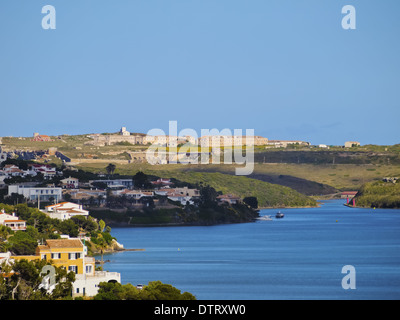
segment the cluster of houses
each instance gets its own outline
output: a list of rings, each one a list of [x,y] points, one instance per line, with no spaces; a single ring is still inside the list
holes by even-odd
[[[19,219],[15,214],[16,213],[9,214],[5,213],[4,209],[3,208],[0,212],[0,225],[2,225],[11,228],[11,230],[16,231],[20,231],[18,230],[25,231],[26,229],[26,221],[22,220]]]
[[[119,272],[95,271],[95,258],[87,255],[87,247],[82,239],[76,238],[70,238],[67,236],[60,239],[51,239],[45,240],[43,244],[38,245],[34,255],[14,255],[10,252],[0,253],[0,264],[4,263],[10,265],[17,261],[24,259],[29,261],[40,260],[52,261],[53,265],[64,268],[75,273],[75,281],[73,282],[72,297],[86,296],[90,297],[95,296],[98,292],[100,282],[116,282],[121,283],[121,276]],[[50,293],[55,289],[55,280],[53,284],[51,279],[45,279],[44,283],[42,282],[41,286]],[[10,276],[8,274],[4,276]]]
[[[93,296],[97,294],[100,282],[121,282],[121,278],[120,273],[115,272],[95,271],[95,258],[87,256],[87,248],[85,244],[86,237],[74,238],[70,238],[64,234],[61,239],[47,240],[42,244],[38,246],[34,255],[14,255],[10,252],[0,253],[0,264],[4,263],[11,264],[17,260],[25,259],[29,261],[36,260],[52,260],[55,266],[64,268],[75,273],[76,280],[73,284],[72,297],[83,296]],[[85,210],[78,204],[67,202],[63,202],[57,204],[48,206],[42,211],[51,218],[65,220],[77,215],[88,216],[89,212]],[[0,213],[0,224],[8,227],[15,231],[26,231],[26,221],[19,219],[14,213],[8,214],[1,210]],[[50,283],[48,283],[43,287],[50,292],[56,287]]]
[[[36,187],[35,183],[21,183],[8,185],[8,197],[14,194],[21,195],[28,201],[35,202],[49,202],[58,203],[67,198],[77,203],[86,203],[90,199],[95,199],[99,206],[105,205],[107,198],[107,190],[108,188],[113,196],[123,196],[130,200],[132,204],[139,205],[149,205],[149,198],[156,198],[157,195],[166,197],[172,201],[180,203],[181,205],[194,204],[196,199],[200,197],[200,190],[186,187],[178,188],[172,187],[173,183],[168,179],[161,178],[150,183],[154,186],[151,190],[138,190],[133,188],[133,179],[107,179],[91,180],[86,183],[81,183],[78,178],[71,177],[60,180],[60,186],[49,185]],[[34,164],[30,166],[29,173],[44,172],[45,176],[53,176],[60,173],[50,166]],[[230,195],[223,195],[217,199],[222,203],[236,203],[240,202],[240,198]],[[14,165],[6,165],[3,171],[10,172],[6,170],[25,172]],[[43,170],[49,170],[48,172]]]
[[[45,179],[50,179],[57,175],[62,173],[56,171],[56,168],[49,165],[43,164],[29,164],[27,170],[22,170],[17,166],[13,164],[6,164],[0,172],[0,185],[4,184],[4,180],[10,178],[15,177],[19,177],[36,176],[41,173]]]
[[[71,238],[63,235],[61,239],[47,240],[38,246],[34,255],[27,256],[13,255],[9,252],[0,253],[0,262],[12,263],[17,260],[24,259],[31,261],[37,259],[52,260],[55,265],[63,267],[70,271],[75,272],[76,279],[73,285],[73,297],[82,296],[93,296],[97,294],[100,282],[121,282],[121,273],[100,271],[95,271],[95,258],[87,256],[87,248],[85,244],[86,237]],[[53,197],[55,204],[48,205],[41,211],[51,218],[63,221],[70,219],[75,216],[89,216],[89,211],[84,209],[82,204],[65,201],[61,202],[64,194],[68,193],[75,198],[81,195],[93,196],[97,194],[106,197],[105,191],[93,188],[92,190],[75,188],[80,183],[74,178],[66,178],[66,189],[51,187],[44,188],[15,185],[9,185],[9,194],[15,192],[23,195],[30,200],[48,200]],[[200,191],[194,188],[182,187],[173,188],[170,179],[159,179],[152,182],[155,188],[151,190],[132,190],[132,179],[120,179],[118,180],[95,180],[90,182],[106,181],[114,196],[125,196],[140,203],[143,199],[160,195],[165,196],[170,200],[179,202],[184,205],[188,203],[194,203],[195,199],[200,197]],[[0,225],[5,225],[15,231],[26,230],[26,221],[20,219],[13,213],[8,215],[3,209],[0,213]],[[219,195],[218,201],[233,204],[240,202],[240,198],[233,195]],[[49,283],[43,287],[50,292],[55,288]]]

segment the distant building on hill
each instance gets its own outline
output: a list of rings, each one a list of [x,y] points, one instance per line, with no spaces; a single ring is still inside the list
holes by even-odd
[[[285,148],[289,146],[287,145],[294,145],[309,146],[310,144],[309,142],[296,140],[269,140],[267,144],[267,145],[272,146],[277,148],[281,147]]]
[[[345,148],[349,148],[353,147],[360,146],[360,142],[354,141],[349,141],[345,142]]]
[[[268,145],[268,138],[263,137],[259,136],[254,136],[232,135],[207,135],[198,138],[199,146],[204,147],[226,147],[243,146],[247,145],[248,146],[253,146]]]
[[[123,136],[130,136],[130,132],[126,130],[126,127],[122,127],[120,131],[120,134]]]
[[[34,133],[33,135],[33,139],[31,141],[39,142],[50,141],[54,141],[47,135],[39,135],[39,133]]]

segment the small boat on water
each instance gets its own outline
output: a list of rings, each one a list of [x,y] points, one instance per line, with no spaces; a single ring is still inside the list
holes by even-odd
[[[279,211],[280,212],[276,213],[275,217],[278,218],[283,218],[284,216],[284,214]]]
[[[272,219],[272,217],[268,215],[263,215],[265,216],[258,217],[257,220],[267,221],[271,221]]]

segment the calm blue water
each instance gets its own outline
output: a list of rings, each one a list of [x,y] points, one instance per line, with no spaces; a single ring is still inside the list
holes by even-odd
[[[325,201],[321,208],[305,209],[284,209],[285,217],[279,220],[267,221],[259,221],[252,223],[198,227],[112,228],[112,235],[127,248],[145,248],[144,252],[123,252],[111,254],[104,258],[112,261],[105,264],[105,270],[121,272],[122,283],[143,284],[156,280],[173,285],[182,291],[189,291],[201,300],[327,299],[400,299],[400,210],[366,209],[354,209],[343,206],[344,200]],[[344,276],[341,272],[344,265],[354,265],[356,272],[356,290],[344,290],[340,284]],[[276,210],[262,210],[261,214],[275,215]]]

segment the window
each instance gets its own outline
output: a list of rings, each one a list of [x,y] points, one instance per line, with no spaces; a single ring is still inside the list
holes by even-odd
[[[41,260],[47,260],[47,255],[46,254],[42,254],[41,258],[43,259]]]
[[[78,272],[78,267],[73,265],[72,265],[67,268],[69,269],[67,270],[72,271],[76,273]]]
[[[76,252],[74,253],[69,253],[68,255],[68,259],[71,260],[79,259],[81,258],[81,254],[80,252]]]
[[[87,265],[86,268],[86,273],[90,273],[88,274],[92,273],[92,266],[91,265]]]
[[[61,258],[61,254],[59,253],[52,253],[51,255],[51,259],[60,259]]]

